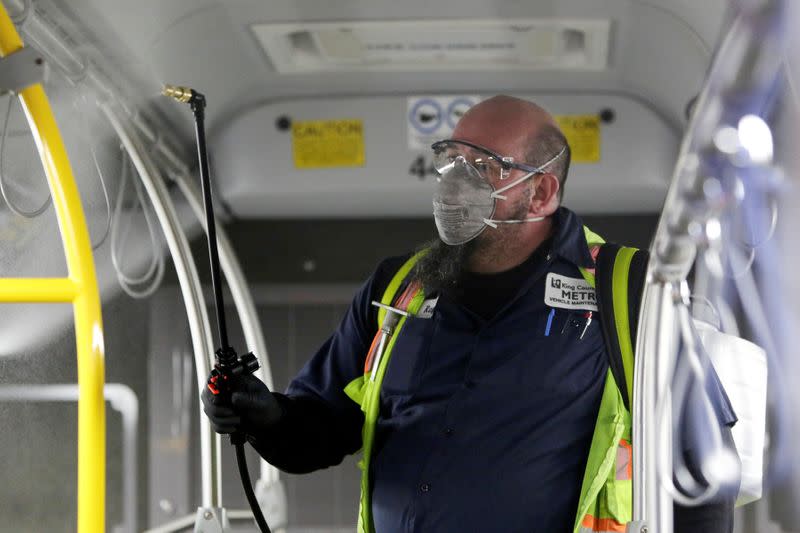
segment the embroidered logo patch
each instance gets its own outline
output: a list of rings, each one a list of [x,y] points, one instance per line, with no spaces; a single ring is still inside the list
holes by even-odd
[[[428,319],[432,317],[435,308],[438,301],[438,295],[436,298],[428,299],[423,302],[421,307],[419,311],[415,317],[420,318]]]
[[[598,311],[595,289],[583,278],[572,278],[551,272],[547,276],[545,281],[546,285],[545,290],[545,304],[552,307],[570,310],[583,310]]]

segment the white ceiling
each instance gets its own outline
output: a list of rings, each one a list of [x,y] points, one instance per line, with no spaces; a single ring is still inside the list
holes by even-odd
[[[37,0],[35,4],[77,40],[77,48],[117,75],[117,85],[126,85],[136,104],[162,117],[174,130],[191,163],[195,147],[193,125],[188,109],[158,95],[163,83],[189,85],[207,95],[207,126],[211,155],[223,162],[213,170],[223,196],[234,213],[243,216],[343,216],[354,212],[346,201],[333,210],[324,186],[314,189],[314,179],[331,186],[324,173],[308,174],[294,170],[286,153],[274,154],[274,128],[241,128],[243,116],[255,115],[271,121],[280,113],[290,109],[294,118],[305,116],[304,110],[317,109],[320,117],[335,114],[343,101],[350,110],[376,109],[374,114],[362,116],[373,138],[402,138],[405,116],[402,110],[406,96],[426,94],[518,94],[545,98],[560,96],[557,113],[596,112],[612,101],[626,111],[615,126],[603,126],[604,166],[573,167],[569,205],[581,210],[657,210],[663,197],[690,100],[699,92],[719,33],[726,17],[727,0],[437,0],[330,0],[170,0]],[[453,68],[440,70],[364,71],[280,74],[273,66],[250,28],[253,24],[273,23],[426,21],[419,27],[431,28],[431,22],[464,28],[464,21],[484,20],[506,21],[583,19],[609,21],[608,67],[598,71]],[[377,195],[371,204],[361,195],[362,205],[379,205],[374,162],[380,158],[409,201],[393,204],[393,216],[419,216],[429,211],[417,186],[406,182],[408,162],[419,153],[391,144],[367,152],[368,166],[347,170],[353,189]],[[271,165],[250,165],[250,172],[242,175],[237,157],[261,161],[268,152]],[[277,167],[294,188],[276,197]],[[626,164],[650,143],[661,153]],[[649,124],[625,138],[613,138],[631,124]],[[384,115],[373,102],[385,102],[399,113]],[[375,208],[358,216],[383,216],[388,211]],[[635,138],[636,148],[626,143],[626,138]],[[633,195],[621,200],[621,190]]]
[[[456,0],[431,2],[427,0],[340,0],[323,2],[315,0],[136,0],[71,0],[67,2],[44,0],[37,4],[46,8],[55,5],[67,14],[70,23],[83,27],[91,44],[115,59],[116,67],[144,83],[140,89],[146,100],[159,107],[186,133],[192,132],[181,115],[156,96],[160,82],[192,85],[206,94],[209,100],[208,122],[211,132],[223,125],[232,114],[260,102],[305,96],[366,94],[371,95],[468,92],[482,93],[557,90],[609,91],[630,94],[650,105],[675,127],[681,124],[686,103],[698,90],[725,13],[726,0],[492,0]],[[594,73],[508,71],[501,76],[469,71],[451,72],[342,73],[277,75],[255,40],[249,25],[274,22],[432,20],[449,23],[480,18],[608,18],[613,24],[610,69]]]

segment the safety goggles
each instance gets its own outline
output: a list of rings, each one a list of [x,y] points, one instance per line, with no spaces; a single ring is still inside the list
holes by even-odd
[[[513,157],[501,156],[481,146],[465,141],[449,139],[436,142],[431,147],[433,154],[433,167],[441,174],[450,169],[459,156],[476,169],[488,180],[504,180],[509,177],[512,169],[518,169],[530,173],[540,174],[545,173],[543,169],[557,159],[564,152],[564,148],[555,156],[544,164],[538,167],[524,163],[515,162]]]

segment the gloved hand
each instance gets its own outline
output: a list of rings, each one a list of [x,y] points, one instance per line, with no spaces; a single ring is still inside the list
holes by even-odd
[[[222,434],[234,433],[240,431],[246,434],[257,435],[268,429],[279,421],[282,415],[282,409],[273,394],[261,380],[251,374],[247,374],[238,378],[231,386],[230,403],[222,401],[206,387],[201,394],[204,411],[209,418],[215,431]]]

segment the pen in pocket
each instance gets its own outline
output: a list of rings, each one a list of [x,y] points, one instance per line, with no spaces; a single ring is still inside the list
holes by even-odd
[[[549,337],[551,329],[551,328],[555,314],[555,308],[551,308],[551,310],[548,316],[544,335]]]
[[[582,339],[592,321],[592,315],[593,317],[592,311],[588,311],[585,315],[586,319],[585,325],[581,334],[579,338]]]

